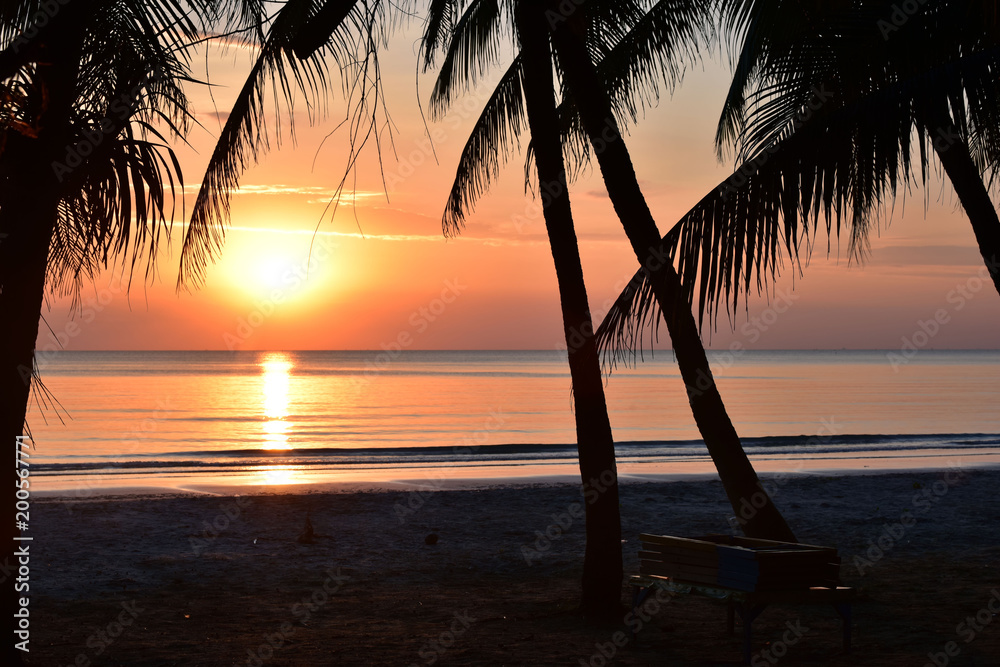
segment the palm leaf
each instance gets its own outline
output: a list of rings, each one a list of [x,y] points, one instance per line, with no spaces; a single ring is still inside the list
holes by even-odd
[[[433,118],[441,118],[457,95],[468,91],[485,73],[489,66],[498,62],[501,56],[502,19],[500,0],[473,0],[450,31],[450,39],[431,96],[431,112]],[[425,42],[425,62],[431,55],[431,42]],[[436,39],[437,35],[430,35],[430,39]]]
[[[441,223],[446,236],[457,235],[464,226],[465,218],[499,172],[507,157],[519,145],[520,137],[527,127],[521,86],[523,71],[523,63],[519,55],[510,65],[493,92],[476,122],[463,149]]]

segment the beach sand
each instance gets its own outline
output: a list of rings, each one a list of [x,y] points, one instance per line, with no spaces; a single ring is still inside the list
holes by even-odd
[[[556,530],[582,498],[578,485],[538,485],[461,490],[241,495],[131,496],[86,499],[35,498],[32,505],[30,665],[604,665],[603,649],[619,665],[739,665],[741,640],[725,633],[725,605],[685,595],[665,603],[636,637],[619,647],[612,641],[624,625],[589,625],[576,613],[583,548],[583,520]],[[1000,665],[1000,618],[988,610],[992,595],[1000,599],[1000,470],[962,469],[887,475],[801,476],[777,479],[775,498],[802,542],[837,546],[843,558],[842,579],[861,590],[854,608],[854,652],[846,656],[841,649],[839,617],[828,607],[769,607],[755,622],[755,665],[925,665],[931,652],[951,665]],[[626,576],[638,573],[639,532],[688,536],[729,531],[731,511],[717,480],[623,485],[622,512]],[[298,543],[308,515],[315,532],[314,543]],[[803,636],[782,647],[790,622]],[[545,545],[535,532],[560,534]],[[623,581],[623,604],[631,598]]]

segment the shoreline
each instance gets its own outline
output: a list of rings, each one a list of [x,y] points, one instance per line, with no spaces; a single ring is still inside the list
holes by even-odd
[[[576,461],[546,464],[474,466],[462,465],[387,467],[376,469],[326,470],[301,470],[280,464],[242,473],[177,473],[169,475],[114,473],[101,475],[34,474],[32,495],[37,498],[65,498],[114,497],[140,495],[276,495],[408,490],[472,490],[511,486],[579,485],[580,479]],[[1000,452],[958,449],[915,456],[788,457],[754,457],[753,463],[762,480],[774,477],[833,477],[913,473],[931,473],[957,467],[986,470],[1000,470]],[[617,462],[622,485],[717,480],[714,464],[706,458],[698,461],[635,462],[627,460]],[[511,474],[498,474],[499,469]]]

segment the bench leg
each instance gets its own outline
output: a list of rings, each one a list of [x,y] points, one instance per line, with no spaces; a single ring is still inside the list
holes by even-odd
[[[833,605],[835,609],[842,618],[843,628],[843,644],[845,652],[849,653],[851,650],[852,639],[851,614],[852,616],[851,604],[849,603],[837,603]]]
[[[732,599],[727,599],[727,632],[730,636],[735,634],[735,604]]]
[[[766,604],[760,604],[754,605],[744,602],[734,603],[730,601],[731,606],[739,615],[743,625],[743,665],[750,665],[752,656],[752,623],[766,607]]]
[[[633,593],[632,608],[631,610],[633,614],[639,609],[653,591],[653,586],[647,587],[633,586]],[[628,633],[629,639],[631,640],[635,639],[636,634],[629,624]]]

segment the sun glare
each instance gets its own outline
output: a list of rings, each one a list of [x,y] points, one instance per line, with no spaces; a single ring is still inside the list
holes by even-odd
[[[227,251],[223,264],[228,281],[236,291],[255,300],[268,299],[284,304],[299,301],[305,296],[329,283],[332,275],[340,275],[339,260],[333,249],[321,241],[314,241],[306,234],[286,234],[265,230],[242,233]]]
[[[264,290],[280,289],[286,286],[286,282],[293,282],[295,265],[283,256],[269,256],[261,259],[254,267],[253,276],[256,286]]]

